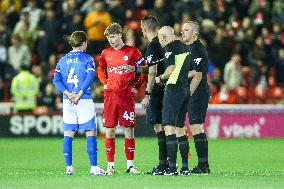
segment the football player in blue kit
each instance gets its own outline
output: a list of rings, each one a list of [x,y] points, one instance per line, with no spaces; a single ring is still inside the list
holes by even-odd
[[[73,49],[73,50],[60,59],[56,66],[53,83],[58,90],[63,93],[63,118],[64,128],[63,151],[64,158],[66,166],[66,175],[73,175],[74,171],[72,165],[72,143],[76,130],[84,131],[86,134],[87,142],[87,150],[90,162],[90,175],[101,175],[105,172],[98,166],[97,159],[97,146],[96,129],[97,129],[95,108],[91,93],[91,86],[93,82],[95,69],[93,59],[89,54],[85,53],[87,46],[87,42],[86,33],[82,31],[74,31],[69,39],[69,43]]]

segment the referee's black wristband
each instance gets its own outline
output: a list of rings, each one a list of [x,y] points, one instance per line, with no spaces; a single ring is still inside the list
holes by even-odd
[[[145,95],[149,95],[151,94],[147,91],[145,91]]]

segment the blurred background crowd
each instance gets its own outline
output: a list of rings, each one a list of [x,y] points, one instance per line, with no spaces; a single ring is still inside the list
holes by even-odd
[[[212,95],[210,103],[215,104],[233,104],[240,103],[259,104],[270,103],[274,104],[283,102],[284,94],[284,0],[147,0],[16,0],[0,0],[0,101],[5,102],[14,101],[21,98],[37,98],[36,103],[27,108],[32,110],[36,107],[43,107],[45,111],[55,111],[60,109],[61,96],[54,88],[52,81],[55,66],[58,60],[66,53],[71,50],[68,44],[68,37],[74,30],[83,30],[87,32],[89,44],[88,53],[92,54],[97,65],[100,53],[107,45],[103,32],[111,22],[117,22],[124,27],[124,37],[126,44],[136,46],[144,53],[147,42],[142,36],[140,26],[140,19],[144,16],[150,14],[157,17],[161,26],[166,25],[173,26],[178,36],[180,36],[180,30],[183,23],[193,19],[199,22],[201,27],[200,39],[207,47],[210,59],[208,77]],[[96,76],[93,88],[95,102],[103,102],[103,88]],[[143,88],[137,95],[137,103],[143,98]],[[19,93],[23,96],[17,98]]]

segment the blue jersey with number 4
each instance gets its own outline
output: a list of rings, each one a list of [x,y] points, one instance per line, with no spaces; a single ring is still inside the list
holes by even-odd
[[[71,51],[59,60],[56,66],[53,82],[56,88],[63,93],[66,89],[70,92],[78,93],[81,89],[83,91],[83,95],[82,95],[81,99],[88,99],[92,98],[91,93],[92,93],[91,88],[92,83],[94,79],[94,74],[95,70],[93,58],[88,54],[82,51]],[[69,98],[65,95],[63,95],[63,98]]]

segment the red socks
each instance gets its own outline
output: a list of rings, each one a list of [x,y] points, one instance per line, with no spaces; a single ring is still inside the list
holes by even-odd
[[[129,160],[134,160],[135,143],[135,140],[133,139],[129,139],[125,138],[124,148],[126,156],[126,159]]]
[[[106,152],[107,161],[110,162],[114,162],[115,148],[115,138],[106,138],[105,142]]]
[[[115,138],[106,138],[105,143],[106,153],[107,161],[110,162],[114,162],[115,148]],[[135,140],[133,139],[125,139],[124,148],[127,160],[134,160],[135,142]]]

